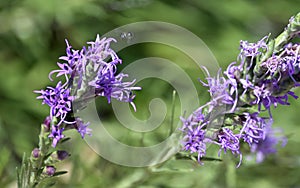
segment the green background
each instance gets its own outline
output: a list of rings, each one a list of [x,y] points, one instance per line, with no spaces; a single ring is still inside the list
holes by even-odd
[[[5,0],[0,2],[0,156],[0,187],[16,187],[16,166],[19,166],[24,152],[30,154],[31,150],[37,145],[40,124],[47,115],[49,110],[47,106],[42,106],[40,101],[35,100],[36,95],[31,91],[49,86],[48,73],[55,68],[59,57],[65,54],[65,46],[64,39],[68,39],[75,49],[79,49],[89,41],[94,40],[96,34],[103,34],[120,26],[139,21],[155,20],[176,24],[189,30],[201,38],[213,53],[223,69],[237,58],[240,39],[254,42],[272,32],[271,38],[277,36],[283,29],[291,16],[299,11],[300,0],[288,0],[260,1],[256,0],[242,1],[225,0],[201,1],[194,0],[178,1],[130,0],[121,1],[69,0],[65,1],[53,0],[49,1],[33,0]],[[101,158],[91,150],[78,134],[69,133],[72,138],[71,142],[65,145],[65,149],[72,153],[71,157],[59,165],[59,170],[68,170],[69,174],[59,177],[56,187],[266,187],[300,187],[300,139],[299,111],[300,103],[292,99],[291,106],[281,106],[273,110],[275,127],[281,127],[289,138],[289,142],[285,148],[280,148],[277,156],[270,157],[261,164],[257,164],[245,161],[239,169],[235,169],[237,159],[232,159],[229,154],[222,162],[205,162],[205,166],[200,166],[194,163],[185,161],[166,164],[161,172],[149,173],[146,169],[125,167],[113,164]],[[173,88],[161,80],[147,80],[139,84],[145,89],[137,93],[136,104],[138,108],[137,116],[141,118],[147,118],[149,114],[145,105],[154,97],[161,97],[170,105]],[[149,44],[121,51],[119,55],[123,60],[124,64],[120,68],[137,59],[149,56],[155,56],[183,60],[172,55],[173,49]],[[98,108],[105,120],[112,126],[108,128],[114,136],[122,136],[111,108],[104,99],[100,99]],[[165,128],[157,131],[144,135],[150,145],[158,142],[167,137]],[[203,100],[208,99],[205,89],[197,83],[197,79],[202,76],[200,71],[190,67],[184,68],[203,92],[199,97]],[[128,131],[126,136],[128,144],[135,145],[146,144],[137,142],[143,136]],[[300,89],[295,89],[296,94],[300,94]],[[176,111],[176,121],[180,114]],[[181,173],[178,169],[186,171]]]

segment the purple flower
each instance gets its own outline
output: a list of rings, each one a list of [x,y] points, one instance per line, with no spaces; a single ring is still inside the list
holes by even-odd
[[[265,51],[267,50],[267,45],[265,41],[268,39],[268,36],[263,37],[261,40],[256,43],[250,43],[247,41],[240,41],[240,53],[238,57],[240,60],[241,61],[240,68],[244,68],[244,64],[247,57],[249,57],[251,58],[249,66],[248,64],[247,67],[248,71],[252,66],[254,58],[260,55]]]
[[[200,108],[197,110],[191,115],[186,119],[181,118],[182,122],[183,122],[183,126],[180,130],[184,133],[184,136],[182,140],[183,148],[186,151],[190,151],[190,153],[197,153],[198,155],[198,160],[200,164],[200,161],[201,157],[205,156],[206,152],[206,144],[209,140],[210,139],[204,137],[206,132],[204,128],[208,123],[209,122],[204,119],[206,117],[201,113],[202,109]]]
[[[267,49],[267,45],[265,41],[268,39],[268,36],[266,36],[261,39],[261,40],[256,43],[250,43],[247,41],[240,41],[240,50],[241,48],[240,55],[238,56],[253,57],[254,57],[258,55],[262,54],[263,51]]]
[[[261,66],[267,68],[267,72],[265,74],[269,73],[272,77],[276,76],[278,81],[283,80],[291,79],[294,83],[294,86],[299,86],[299,84],[295,79],[293,75],[299,73],[299,69],[300,57],[296,49],[300,47],[300,46],[296,45],[292,46],[290,45],[286,45],[283,51],[278,55],[274,55],[261,64]]]
[[[185,130],[198,125],[205,125],[209,122],[205,120],[205,116],[202,112],[202,108],[204,107],[200,107],[200,108],[193,112],[187,119],[181,118],[182,123],[183,121],[183,126],[180,130],[184,131]]]
[[[289,95],[295,98],[299,98],[293,93],[295,92],[289,91],[285,93],[286,94],[274,96],[273,94],[274,92],[275,94],[278,89],[277,81],[266,80],[260,83],[262,84],[259,86],[255,86],[253,90],[253,93],[256,98],[255,100],[250,103],[253,104],[258,104],[259,110],[261,110],[261,106],[263,105],[270,113],[270,109],[271,105],[274,105],[274,107],[277,107],[278,103],[282,105],[287,105],[291,104],[288,101],[288,95]]]
[[[86,55],[87,58],[95,63],[100,63],[98,64],[105,63],[103,64],[107,63],[104,61],[107,57],[111,57],[112,59],[113,60],[109,63],[111,64],[115,64],[122,63],[121,59],[119,59],[116,53],[110,47],[110,43],[113,42],[118,42],[113,38],[105,38],[105,37],[101,39],[99,35],[98,34],[95,41],[88,42],[90,45],[87,50]]]
[[[52,130],[49,136],[47,137],[52,138],[53,142],[52,140],[52,146],[55,147],[56,147],[57,143],[63,138],[64,138],[64,135],[62,133],[64,130],[64,128],[60,128],[57,126],[52,126]]]
[[[111,102],[111,98],[114,98],[120,101],[125,102],[132,102],[135,96],[133,95],[132,90],[138,90],[141,88],[139,87],[135,87],[131,86],[135,82],[122,82],[123,78],[129,76],[126,74],[122,74],[114,75],[114,73],[109,70],[110,69],[106,67],[102,69],[104,70],[99,71],[99,72],[96,79],[90,82],[89,81],[89,85],[94,87],[95,89],[95,95],[98,96],[102,96],[106,97],[109,103]]]
[[[60,76],[64,75],[66,79],[66,83],[62,85],[64,86],[68,84],[72,84],[69,82],[72,82],[76,73],[77,67],[81,67],[82,55],[79,51],[80,50],[76,50],[70,49],[73,47],[71,46],[70,46],[67,40],[65,40],[67,45],[66,52],[66,56],[62,56],[58,59],[66,61],[68,63],[60,63],[58,62],[57,64],[60,69],[51,71],[49,74],[49,78],[52,82],[52,74],[53,74],[57,73],[56,77],[60,77]],[[72,81],[69,81],[70,80]]]
[[[299,56],[300,45],[295,44],[295,45],[291,47],[287,45],[285,48],[284,52],[282,52],[282,56],[280,59],[280,78],[284,81],[287,77],[291,79],[296,87],[300,86],[300,84],[295,80],[294,75],[299,73],[300,55]]]
[[[188,128],[185,133],[186,133],[183,139],[184,150],[189,151],[191,152],[189,153],[198,153],[198,160],[200,163],[200,158],[206,155],[206,151],[205,134],[205,130],[202,129],[202,126],[197,126],[193,128],[191,127]]]
[[[59,124],[64,121],[65,118],[67,113],[71,111],[71,102],[73,101],[74,97],[70,96],[70,91],[69,89],[65,89],[61,84],[59,81],[55,88],[51,87],[47,87],[47,89],[45,90],[36,91],[34,92],[39,93],[42,95],[36,98],[39,99],[43,99],[43,104],[47,104],[50,108],[50,116],[51,120],[54,117],[58,117],[62,120]]]
[[[95,96],[105,96],[110,104],[111,98],[114,98],[120,101],[125,102],[130,102],[133,106],[135,110],[135,106],[132,102],[135,96],[132,92],[134,90],[139,90],[142,88],[132,86],[135,81],[129,82],[123,82],[123,78],[128,77],[128,75],[123,73],[117,74],[116,64],[123,63],[116,54],[110,47],[110,42],[116,42],[116,40],[111,38],[105,39],[107,38],[100,39],[98,34],[95,42],[87,43],[92,45],[88,47],[86,54],[85,52],[85,57],[87,61],[87,64],[94,68],[91,70],[94,71],[96,75],[86,80],[89,80],[87,84],[93,88]],[[104,61],[107,57],[111,57],[111,61],[107,63]]]
[[[80,58],[81,55],[80,54],[79,50],[76,50],[72,49],[72,47],[66,39],[65,41],[67,45],[66,52],[66,56],[61,56],[59,59],[66,61],[70,67],[74,67],[77,63]]]
[[[110,42],[116,42],[116,40],[112,38],[100,38],[98,34],[96,40],[88,43],[89,47],[84,47],[80,50],[73,50],[66,40],[67,45],[66,56],[62,56],[60,59],[65,61],[68,63],[58,63],[60,70],[55,70],[50,73],[50,78],[52,74],[57,73],[57,77],[65,75],[67,83],[62,86],[66,85],[71,88],[73,94],[80,109],[84,107],[88,102],[98,96],[106,97],[110,104],[111,97],[123,102],[130,102],[134,108],[133,100],[135,96],[132,92],[134,90],[140,90],[140,87],[134,87],[133,85],[135,81],[129,82],[124,82],[122,79],[129,76],[127,74],[117,73],[117,65],[123,62],[117,55],[115,51],[110,48]]]
[[[278,136],[275,134],[282,134],[282,132],[280,130],[276,129],[272,129],[270,125],[268,125],[265,129],[266,135],[265,139],[260,140],[260,142],[259,143],[255,143],[251,145],[251,152],[256,154],[256,159],[257,163],[259,163],[263,161],[267,155],[277,153],[276,145],[280,142],[282,143],[282,147],[284,147],[286,145],[287,141],[286,137],[282,136],[283,135]]]
[[[231,112],[233,111],[237,103],[237,98],[233,99],[232,95],[233,95],[234,92],[237,92],[236,87],[236,82],[232,82],[230,79],[226,79],[219,74],[221,74],[221,70],[220,69],[216,78],[210,76],[209,72],[208,71],[205,67],[202,68],[207,72],[207,77],[206,79],[208,83],[207,84],[199,80],[203,85],[204,86],[209,88],[209,92],[212,98],[210,102],[211,108],[215,107],[216,106],[227,104],[232,105]]]
[[[252,114],[245,112],[244,115],[245,120],[243,123],[243,127],[240,132],[240,136],[244,139],[244,141],[248,143],[250,147],[254,143],[258,143],[262,140],[265,139],[265,131],[266,123],[264,119],[258,116],[259,115],[257,112]]]
[[[224,73],[235,87],[237,86],[237,80],[239,80],[240,79],[241,73],[239,73],[243,70],[238,66],[234,66],[236,63],[237,62],[233,62],[230,64],[229,65]]]
[[[275,132],[271,127],[272,122],[271,107],[280,105],[289,105],[288,99],[289,95],[295,98],[299,98],[289,89],[300,86],[300,44],[289,44],[283,47],[282,34],[280,37],[271,41],[267,45],[268,35],[256,43],[251,43],[244,41],[240,41],[240,53],[238,57],[238,62],[232,62],[224,73],[226,77],[222,77],[220,70],[216,77],[211,77],[207,69],[203,67],[206,72],[206,76],[207,83],[200,81],[204,86],[209,88],[211,99],[209,102],[202,106],[186,119],[182,119],[183,125],[181,129],[184,135],[183,140],[184,150],[194,153],[198,153],[198,160],[206,154],[206,144],[211,143],[220,145],[219,156],[222,150],[226,153],[229,149],[233,155],[239,155],[240,159],[238,166],[242,163],[242,154],[240,150],[240,144],[242,140],[249,145],[251,152],[256,153],[258,162],[261,162],[266,155],[277,152],[275,145],[281,141],[284,145],[287,140],[283,137],[276,137]],[[269,117],[260,117],[262,111],[269,111]],[[223,108],[223,111],[216,109],[222,105],[228,106],[232,109]],[[219,117],[224,114],[224,118]],[[282,43],[277,44],[278,40]]]
[[[218,142],[217,144],[221,146],[220,150],[219,151],[219,156],[222,149],[223,150],[225,154],[229,149],[234,155],[239,155],[240,157],[240,161],[238,165],[236,166],[238,167],[240,166],[242,159],[242,153],[240,152],[240,148],[239,143],[240,145],[239,139],[239,135],[235,135],[229,128],[223,128],[220,132],[218,136]]]
[[[80,50],[74,50],[66,39],[66,55],[59,58],[59,59],[65,62],[57,62],[59,69],[51,71],[48,78],[52,81],[52,75],[56,73],[56,77],[65,77],[66,82],[59,81],[55,87],[47,87],[45,90],[33,91],[41,95],[36,98],[43,100],[42,104],[47,104],[50,108],[50,113],[49,117],[45,123],[46,128],[50,131],[50,123],[53,123],[49,137],[53,139],[52,146],[56,147],[57,143],[64,137],[63,131],[70,128],[75,129],[79,132],[83,139],[86,134],[91,135],[91,129],[88,128],[89,123],[84,123],[79,117],[73,117],[73,111],[72,106],[76,110],[80,110],[86,106],[88,102],[98,96],[102,96],[107,98],[109,103],[112,97],[120,101],[131,103],[135,111],[133,100],[135,96],[132,92],[134,90],[139,90],[142,88],[133,86],[135,81],[125,82],[122,80],[129,75],[117,72],[117,66],[115,65],[122,63],[115,51],[110,48],[110,42],[116,42],[116,40],[112,38],[100,38],[98,34],[96,40],[88,43],[88,47],[84,47]]]
[[[91,135],[91,129],[88,128],[88,127],[90,123],[88,122],[89,123],[84,123],[80,118],[76,118],[76,122],[74,123],[75,129],[79,132],[77,133],[81,133],[80,134],[83,139],[85,135],[88,134],[90,137]]]
[[[275,55],[273,55],[273,56],[269,58],[264,62],[260,65],[268,70],[267,71],[265,74],[269,74],[268,73],[272,76],[280,70],[281,64],[281,60],[279,56]]]

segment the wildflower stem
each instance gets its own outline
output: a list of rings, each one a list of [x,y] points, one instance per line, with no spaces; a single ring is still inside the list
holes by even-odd
[[[300,34],[300,13],[299,13],[293,17],[290,21],[290,22],[282,33],[277,37],[273,40],[269,41],[268,46],[268,50],[269,52],[265,54],[257,64],[255,70],[257,70],[260,66],[260,64],[269,58],[273,53],[274,51],[275,53],[279,51],[284,45],[288,43],[288,41],[295,37],[295,36]]]
[[[38,158],[37,160],[33,158],[33,157],[31,154],[30,161],[31,165],[33,169],[32,170],[33,172],[31,178],[30,177],[31,181],[30,184],[34,187],[36,186],[41,178],[42,170],[40,170],[44,168],[44,163],[49,149],[50,141],[48,145],[47,144],[45,140],[45,132],[44,125],[41,125],[41,129],[39,137],[39,149],[40,153]],[[36,160],[35,162],[33,161]]]

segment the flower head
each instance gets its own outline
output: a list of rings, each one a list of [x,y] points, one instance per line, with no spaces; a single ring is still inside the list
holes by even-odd
[[[50,118],[56,117],[60,117],[61,121],[60,123],[63,122],[67,114],[67,113],[71,111],[71,104],[74,98],[74,97],[70,95],[70,89],[67,89],[62,86],[61,82],[58,82],[55,88],[51,87],[47,87],[47,89],[46,90],[34,91],[42,95],[36,98],[38,99],[42,99],[43,100],[43,104],[47,104],[50,108]]]
[[[80,51],[71,49],[67,41],[67,55],[59,58],[68,62],[63,66],[59,66],[61,69],[51,73],[58,73],[57,76],[65,75],[69,77],[67,85],[72,89],[72,93],[79,108],[83,108],[89,101],[99,96],[106,97],[110,104],[111,97],[123,102],[130,102],[134,108],[133,100],[135,96],[132,91],[142,89],[139,87],[133,86],[135,81],[125,82],[122,80],[129,75],[117,72],[117,65],[123,62],[117,55],[115,51],[110,48],[110,42],[116,42],[116,40],[112,38],[100,38],[98,34],[96,40],[88,43],[89,47],[83,47]]]
[[[263,161],[267,155],[277,153],[276,144],[277,146],[280,141],[282,143],[282,147],[286,145],[287,141],[286,137],[282,136],[282,132],[280,130],[276,129],[272,129],[270,125],[268,126],[266,126],[265,129],[266,135],[264,139],[262,139],[257,143],[252,144],[251,147],[251,152],[256,154],[256,159],[257,163],[259,163]],[[279,133],[280,135],[277,134]]]
[[[64,138],[64,135],[62,133],[64,130],[64,128],[60,128],[57,126],[52,126],[52,130],[49,136],[47,137],[52,138],[52,146],[55,147],[56,147],[57,143],[63,138]]]
[[[221,76],[221,73],[219,69],[219,71],[216,78],[215,77],[211,77],[208,71],[204,66],[203,68],[207,74],[208,75],[206,79],[208,83],[205,83],[200,80],[200,81],[203,85],[204,86],[209,88],[209,92],[212,98],[210,102],[211,108],[222,105],[230,105],[232,106],[231,111],[233,111],[235,107],[237,102],[237,98],[232,97],[233,93],[237,92],[236,87],[236,83],[231,80]]]
[[[234,155],[239,155],[240,157],[240,161],[238,165],[238,167],[241,163],[242,157],[241,151],[240,153],[240,148],[239,144],[240,144],[239,140],[239,136],[234,134],[233,133],[229,128],[223,128],[220,132],[218,136],[218,145],[222,146],[221,147],[219,151],[219,155],[220,153],[220,151],[223,150],[225,154],[229,149]]]
[[[79,134],[80,132],[81,137],[84,138],[86,134],[90,135],[91,137],[91,129],[89,128],[88,127],[90,123],[88,122],[89,123],[84,123],[80,118],[76,118],[76,123],[74,123],[75,128],[78,132]]]
[[[289,105],[288,98],[289,95],[295,98],[295,99],[299,98],[291,91],[289,91],[281,95],[275,95],[277,92],[279,86],[278,85],[276,80],[264,80],[258,85],[254,86],[253,93],[254,97],[255,95],[255,100],[254,100],[249,103],[253,104],[257,104],[259,108],[260,111],[262,106],[264,106],[270,113],[270,108],[272,105],[276,108],[278,104],[285,105]]]
[[[200,163],[200,158],[206,155],[206,151],[205,134],[205,130],[203,130],[201,126],[194,126],[196,127],[191,127],[186,130],[186,133],[183,139],[184,150],[189,151],[191,152],[189,153],[197,153],[198,155],[198,160]]]
[[[202,114],[202,109],[200,108],[197,110],[186,119],[181,118],[181,119],[183,123],[183,126],[180,130],[184,133],[183,141],[182,139],[183,149],[186,151],[190,151],[190,153],[197,153],[198,155],[198,161],[200,162],[201,157],[205,156],[206,154],[206,143],[209,139],[205,137],[206,132],[204,128],[208,123],[208,122],[205,118],[204,114]]]
[[[265,41],[268,39],[268,36],[263,37],[261,40],[256,43],[250,43],[247,41],[240,41],[240,53],[238,57],[241,61],[240,68],[244,68],[244,65],[247,57],[251,58],[249,65],[247,65],[247,69],[249,69],[253,66],[252,65],[254,58],[260,55],[267,50],[267,45]]]
[[[265,131],[266,123],[264,119],[260,117],[259,117],[257,112],[251,114],[247,112],[245,112],[244,115],[245,120],[243,123],[243,127],[240,132],[240,134],[244,141],[248,143],[250,147],[254,143],[258,143],[262,140],[265,139]]]
[[[52,76],[54,73],[58,77],[64,77],[65,82],[59,81],[55,87],[48,87],[44,90],[36,91],[35,92],[41,95],[36,98],[43,100],[42,104],[47,104],[50,108],[49,121],[48,119],[45,125],[50,130],[50,122],[54,122],[53,123],[49,137],[53,139],[52,147],[55,147],[60,140],[64,137],[63,131],[70,128],[72,129],[76,129],[83,139],[86,134],[91,135],[91,129],[88,128],[89,123],[85,123],[78,117],[74,117],[73,110],[76,112],[86,106],[88,102],[99,96],[106,97],[109,103],[111,102],[111,97],[123,102],[128,102],[135,108],[133,101],[135,95],[131,92],[134,90],[140,90],[140,87],[133,86],[135,81],[127,82],[123,79],[129,75],[117,72],[117,64],[121,64],[122,60],[117,55],[115,51],[110,46],[111,42],[116,42],[115,38],[100,38],[98,34],[96,40],[88,43],[88,46],[78,50],[72,49],[72,47],[66,39],[66,55],[59,58],[59,59],[65,62],[57,62],[59,69],[51,71],[48,78],[53,81]]]

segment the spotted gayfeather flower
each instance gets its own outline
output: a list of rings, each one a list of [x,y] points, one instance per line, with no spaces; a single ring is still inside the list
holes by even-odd
[[[245,120],[243,123],[243,127],[240,132],[240,137],[243,138],[244,141],[249,144],[250,148],[253,144],[254,143],[259,143],[260,141],[265,139],[265,134],[266,123],[264,119],[258,116],[258,112],[250,114],[252,113],[244,112],[246,113],[243,113]]]
[[[42,104],[47,104],[50,108],[50,120],[54,117],[59,117],[61,121],[60,120],[59,124],[63,122],[68,123],[65,119],[67,113],[71,111],[71,104],[74,98],[74,97],[70,95],[70,89],[66,88],[62,86],[61,82],[58,82],[55,88],[51,87],[47,87],[47,90],[33,91],[42,95],[38,96],[37,99],[41,99],[43,100]]]
[[[66,84],[72,89],[72,93],[75,97],[75,101],[74,101],[79,109],[83,108],[88,102],[98,96],[106,97],[110,104],[111,97],[123,102],[129,102],[135,108],[133,101],[135,97],[132,91],[142,89],[139,87],[133,86],[135,81],[125,82],[122,80],[129,75],[117,72],[117,65],[123,62],[110,47],[110,42],[116,42],[116,40],[112,38],[100,38],[98,34],[96,40],[88,43],[89,47],[83,47],[81,51],[75,50],[71,50],[71,47],[67,41],[67,56],[64,56],[60,59],[67,61],[66,66],[59,70],[51,72],[54,73],[58,73],[57,76],[64,74],[70,77],[69,82]],[[69,71],[71,66],[72,71]]]
[[[286,90],[286,89],[290,89],[292,87],[298,87],[299,85],[299,79],[296,75],[299,73],[300,69],[299,70],[300,56],[299,52],[300,50],[300,46],[299,44],[295,44],[289,43],[284,47],[282,52],[279,53],[281,54],[273,54],[272,57],[261,63],[261,66],[266,69],[268,69],[266,73],[270,74],[271,77],[276,78],[279,86],[277,93],[279,93]],[[287,80],[291,80],[288,83]]]
[[[237,103],[237,98],[232,96],[234,92],[237,92],[236,87],[236,83],[232,82],[232,80],[226,78],[221,76],[220,69],[217,76],[218,77],[211,77],[208,71],[205,67],[202,68],[206,71],[207,77],[206,79],[208,83],[207,84],[199,80],[203,85],[204,86],[209,88],[209,92],[212,98],[209,104],[211,108],[213,108],[220,105],[230,105],[232,106],[231,111],[233,111]]]
[[[117,75],[114,75],[115,73],[110,72],[106,70],[102,70],[98,75],[96,79],[90,82],[89,81],[89,86],[93,86],[95,94],[95,96],[103,96],[107,98],[109,104],[111,102],[111,98],[114,98],[120,101],[126,102],[130,102],[134,108],[135,110],[135,106],[132,102],[135,97],[132,92],[132,90],[138,90],[141,88],[132,86],[134,84],[134,80],[133,82],[123,82],[122,79],[129,76],[127,74],[123,74],[121,73]]]
[[[271,124],[269,123],[264,129],[265,134],[266,134],[264,139],[262,139],[257,143],[252,144],[250,149],[252,153],[256,154],[256,161],[257,163],[261,163],[267,155],[273,154],[277,152],[276,146],[277,146],[279,142],[283,143],[280,145],[283,147],[285,146],[287,142],[287,138],[283,136],[282,135],[282,131],[278,129],[275,129],[271,128]]]
[[[274,95],[274,93],[277,89],[279,86],[275,80],[275,82],[271,80],[264,80],[266,81],[262,81],[261,84],[258,85],[253,87],[253,95],[255,96],[255,100],[254,100],[249,103],[256,104],[257,104],[260,111],[262,109],[261,106],[264,106],[269,112],[271,106],[277,107],[278,104],[284,105],[288,105],[290,104],[288,101],[288,96],[291,96],[296,99],[299,97],[295,95],[294,92],[290,91],[280,95]]]
[[[197,110],[191,115],[186,119],[181,118],[182,121],[184,125],[183,126],[180,130],[184,133],[184,136],[182,141],[183,149],[186,151],[190,151],[190,153],[197,153],[199,164],[200,162],[201,157],[202,157],[206,155],[206,143],[209,142],[209,139],[205,137],[206,132],[204,128],[208,123],[208,122],[205,118],[204,114],[202,114],[202,109],[200,108]]]
[[[66,79],[66,84],[70,83],[69,82],[69,79],[74,79],[75,74],[77,67],[79,67],[81,66],[79,62],[78,64],[78,60],[81,59],[81,55],[79,51],[80,50],[74,50],[73,51],[72,46],[70,46],[67,40],[65,40],[67,45],[66,52],[66,56],[62,56],[58,59],[66,61],[66,63],[60,63],[58,62],[57,64],[60,69],[51,71],[49,74],[49,78],[52,82],[52,74],[57,74],[56,77],[60,77],[60,76],[64,75]]]
[[[63,131],[69,129],[76,129],[83,139],[86,134],[91,135],[91,129],[88,128],[89,123],[85,123],[78,117],[74,117],[73,111],[76,112],[86,106],[88,102],[99,96],[106,97],[110,104],[111,98],[113,98],[123,102],[128,102],[135,108],[133,101],[135,97],[132,91],[142,89],[139,87],[133,86],[135,81],[127,82],[123,79],[129,75],[122,73],[118,73],[117,69],[117,65],[123,61],[119,58],[114,50],[110,48],[110,43],[117,41],[113,38],[100,38],[98,34],[95,41],[89,42],[87,47],[84,47],[80,50],[74,50],[67,40],[66,41],[67,46],[66,51],[66,55],[59,58],[59,59],[65,62],[57,62],[59,69],[51,71],[48,78],[53,82],[53,75],[56,74],[56,77],[64,77],[64,81],[59,81],[55,87],[48,87],[44,90],[36,91],[35,92],[41,95],[36,98],[43,100],[43,104],[47,104],[50,108],[50,112],[49,121],[51,125],[51,132],[49,136],[53,141],[52,145],[54,148],[63,137]]]
[[[228,128],[224,128],[219,132],[217,144],[221,146],[220,150],[219,151],[219,156],[221,150],[223,150],[225,154],[229,149],[234,155],[239,155],[240,157],[240,161],[237,167],[240,166],[242,159],[242,155],[240,151],[240,146],[239,135],[237,134],[233,134],[232,130],[231,130]]]
[[[280,141],[285,143],[285,138],[282,136],[275,136],[275,131],[271,128],[272,122],[271,106],[276,107],[280,105],[290,105],[289,101],[289,97],[298,98],[291,89],[300,86],[300,46],[298,43],[290,44],[285,44],[293,38],[295,33],[300,33],[300,14],[298,14],[296,19],[291,19],[291,22],[285,30],[284,33],[274,40],[270,39],[266,36],[256,43],[250,43],[247,41],[240,41],[240,52],[236,62],[231,63],[226,70],[224,78],[219,70],[216,76],[211,76],[205,67],[203,68],[207,76],[207,83],[200,81],[204,86],[209,88],[208,91],[211,97],[210,101],[203,105],[186,119],[182,119],[183,124],[181,130],[183,134],[183,150],[193,153],[198,153],[198,160],[206,155],[207,143],[215,144],[220,147],[219,152],[224,151],[225,154],[229,149],[233,155],[241,157],[238,166],[241,164],[242,158],[241,145],[246,144],[251,152],[257,155],[257,162],[261,162],[265,156],[276,152],[276,146]],[[266,110],[269,112],[269,116],[263,117],[261,113]]]
[[[76,117],[76,122],[74,124],[75,128],[78,132],[78,134],[79,132],[82,138],[84,138],[86,134],[90,135],[91,137],[91,129],[89,128],[88,127],[90,123],[88,122],[89,123],[85,123],[81,120],[83,119],[77,118]]]
[[[255,57],[262,54],[267,48],[266,39],[267,41],[268,36],[266,36],[261,39],[261,40],[256,43],[250,43],[247,41],[240,40],[240,52],[239,56],[246,57]]]
[[[63,132],[64,130],[64,128],[60,128],[57,126],[53,125],[52,128],[52,130],[49,136],[49,138],[52,138],[53,139],[52,146],[55,147],[56,147],[57,143],[63,138],[64,138]]]
[[[267,50],[267,47],[266,40],[269,38],[266,36],[256,43],[250,43],[247,41],[240,41],[240,53],[238,57],[240,60],[241,61],[240,68],[243,68],[246,61],[246,58],[251,58],[250,61],[249,65],[247,65],[247,69],[250,69],[252,66],[254,58],[260,55]]]
[[[202,126],[198,126],[194,127],[188,127],[190,128],[186,130],[186,134],[184,138],[183,139],[184,148],[186,151],[190,151],[192,153],[197,153],[198,155],[198,160],[200,163],[200,158],[206,155],[206,151],[205,134],[205,130],[202,129]]]

